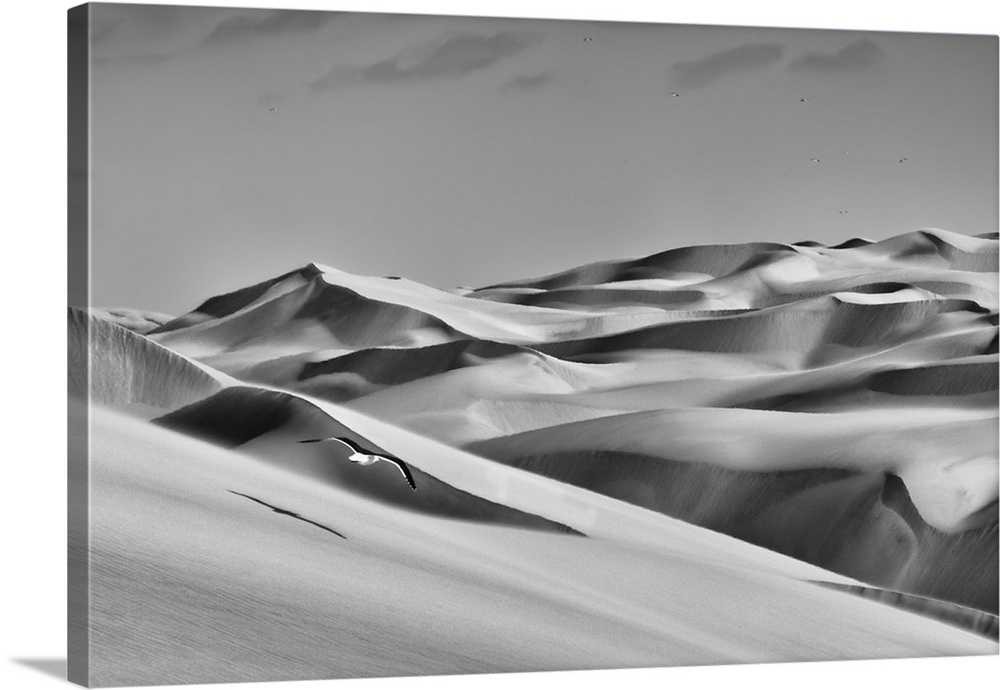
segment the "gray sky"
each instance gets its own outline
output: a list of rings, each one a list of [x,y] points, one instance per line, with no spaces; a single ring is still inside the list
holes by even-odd
[[[402,275],[443,289],[539,275],[595,260],[642,255],[689,244],[813,239],[833,243],[858,235],[877,239],[928,226],[972,234],[997,230],[997,41],[995,37],[390,15],[96,4],[92,16],[93,303],[181,313],[208,297],[317,261],[360,274]]]

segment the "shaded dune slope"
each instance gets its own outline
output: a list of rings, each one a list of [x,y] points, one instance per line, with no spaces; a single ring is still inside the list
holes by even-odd
[[[813,414],[712,408],[660,410],[599,417],[468,443],[473,452],[698,524],[874,584],[963,603],[996,612],[996,588],[987,585],[997,573],[997,423],[995,397],[968,367],[995,366],[994,362],[947,366],[921,383],[917,373],[886,371],[871,378],[895,392],[883,394],[907,403],[912,394],[931,399],[925,407],[895,407],[867,410],[854,399],[833,413]],[[900,476],[906,501],[895,492],[889,506],[883,496],[886,475]],[[972,406],[955,405],[954,397],[964,391],[976,401]],[[837,396],[814,391],[818,406]]]
[[[237,386],[225,389],[210,397],[157,418],[153,422],[166,428],[182,432],[227,448],[235,448],[261,435],[275,431],[296,417],[316,423],[324,422],[327,417],[307,403],[293,396],[246,386]]]
[[[980,238],[966,238],[953,233],[936,230],[924,230],[897,236],[869,246],[862,250],[876,256],[886,256],[899,260],[909,260],[924,261],[928,258],[938,259],[954,270],[986,273],[999,271],[1000,265],[995,245]]]
[[[512,355],[529,349],[514,345],[470,339],[464,339],[420,348],[368,348],[318,362],[307,362],[299,370],[296,380],[286,383],[287,387],[334,402],[346,401],[369,394],[375,391],[462,368],[478,366],[483,361]]]
[[[998,390],[998,359],[987,356],[965,358],[960,361],[881,371],[872,376],[869,385],[870,390],[897,395],[924,396],[960,396],[971,395]]]
[[[831,293],[844,291],[870,295],[900,293],[917,289],[930,294],[973,301],[981,306],[996,303],[996,292],[980,285],[980,281],[942,280],[937,272],[898,270],[897,281],[885,281],[883,276],[876,275],[857,277],[847,276],[834,278],[820,277],[790,286],[772,285],[760,280],[755,265],[722,281],[710,280],[693,286],[664,284],[664,281],[610,284],[545,290],[510,290],[496,289],[476,296],[493,301],[540,307],[583,310],[599,308],[656,307],[676,313],[678,318],[723,315],[749,309],[760,309],[823,297]],[[741,294],[741,305],[730,301],[728,310],[723,308],[728,303],[719,300],[718,294]]]
[[[272,294],[289,290],[310,280],[321,274],[321,269],[311,264],[305,267],[297,269],[265,281],[227,293],[209,298],[190,312],[170,321],[152,333],[155,334],[163,333],[188,327],[208,320],[224,318],[248,307]]]
[[[948,534],[935,529],[922,519],[902,479],[890,473],[885,476],[885,485],[881,499],[886,506],[904,519],[917,540],[919,557],[912,562],[896,584],[897,589],[960,603],[993,613],[998,614],[998,593],[996,584],[1000,578],[1000,562],[998,532],[998,504],[996,500],[982,508],[977,515],[980,526],[955,534]]]
[[[494,301],[518,304],[529,306],[572,309],[577,308],[640,306],[651,306],[674,309],[689,306],[693,308],[706,298],[704,291],[688,289],[666,290],[587,287],[585,288],[564,288],[531,292],[509,291],[494,291],[489,298]]]
[[[828,248],[834,249],[850,249],[867,246],[873,244],[873,241],[863,238],[851,238]],[[814,243],[821,246],[821,243]]]
[[[923,521],[907,497],[898,495],[903,483],[893,476],[891,484],[885,474],[823,468],[767,472],[744,471],[625,452],[594,451],[551,453],[505,459],[503,463],[581,487],[735,537],[870,584],[954,602],[997,614],[996,589],[982,586],[996,576],[997,503],[988,508],[992,524],[952,536],[933,529]]]
[[[90,363],[90,398],[93,402],[117,406],[137,405],[165,409],[171,409],[191,403],[219,391],[227,378],[206,370],[198,364],[124,327],[90,316],[84,311],[70,307],[68,312],[69,392],[70,397],[87,399],[88,355]]]
[[[996,382],[989,379],[973,379],[969,381],[940,380],[938,388],[932,391],[919,379],[907,381],[910,376],[905,369],[890,370],[856,381],[828,387],[811,388],[795,392],[748,400],[738,398],[727,400],[727,406],[746,409],[794,412],[827,413],[866,409],[874,412],[881,409],[892,409],[907,405],[910,409],[929,408],[975,409],[986,410],[996,408]],[[912,387],[897,384],[901,378],[905,384],[914,383]],[[979,391],[991,386],[993,390]]]
[[[908,468],[996,453],[998,440],[989,433],[997,429],[996,410],[900,407],[878,411],[854,410],[824,414],[783,412],[732,408],[682,408],[635,412],[549,427],[474,443],[469,446],[498,459],[549,452],[607,450],[646,453],[666,458],[735,468],[767,471],[811,467],[835,467],[853,470],[904,470]]]
[[[541,351],[559,358],[576,358],[639,349],[675,349],[710,352],[749,353],[793,353],[804,357],[822,346],[830,345],[857,348],[879,345],[890,346],[903,340],[919,337],[920,331],[936,324],[933,317],[958,312],[968,312],[963,318],[973,319],[984,311],[977,303],[965,300],[944,299],[893,303],[855,304],[831,296],[782,306],[736,314],[672,322],[607,336],[543,343],[536,346]],[[828,354],[818,353],[811,363],[816,366],[829,358]]]
[[[438,516],[560,532],[574,532],[570,528],[487,500],[456,488],[415,467],[410,466],[418,491],[411,491],[394,467],[383,463],[370,467],[359,467],[346,460],[347,453],[337,444],[319,444],[301,445],[294,442],[305,438],[347,436],[378,452],[387,452],[300,398],[278,391],[235,385],[205,399],[155,419],[153,423],[229,448],[237,448],[285,469],[319,481],[346,488],[358,494],[404,508]]]
[[[592,335],[626,330],[661,320],[662,313],[653,309],[586,310],[580,313],[559,309],[542,309],[470,299],[407,281],[357,276],[314,264],[276,279],[217,298],[150,334],[161,343],[199,357],[215,357],[249,349],[258,361],[268,347],[272,357],[325,349],[347,350],[378,346],[417,347],[469,337],[494,341],[525,344],[561,334]],[[238,358],[231,356],[213,364],[227,371]]]
[[[768,251],[794,251],[790,246],[772,243],[746,243],[748,244],[694,246],[670,250],[635,260],[599,262],[540,278],[491,285],[483,290],[505,287],[534,288],[542,290],[549,290],[613,282],[667,277],[679,273],[701,273],[714,278],[727,275],[754,258]]]
[[[571,397],[577,404],[621,410],[644,410],[686,407],[734,407],[767,410],[830,412],[850,410],[854,407],[897,407],[902,404],[915,405],[996,408],[997,362],[995,357],[981,354],[981,345],[989,335],[984,334],[976,338],[930,340],[919,347],[901,347],[878,356],[849,360],[814,369],[711,376],[702,372],[678,373],[676,380],[582,393]],[[939,364],[915,364],[931,354],[945,359]]]
[[[735,286],[752,291],[744,296],[755,309],[843,290],[865,291],[868,284],[895,280],[933,291],[940,287],[947,296],[969,297],[981,296],[977,289],[952,280],[941,281],[942,272],[977,274],[998,272],[998,252],[994,236],[970,238],[938,230],[926,230],[903,234],[880,242],[856,239],[828,247],[816,242],[802,242],[791,245],[764,243],[695,246],[671,250],[638,259],[599,262],[540,278],[496,284],[470,292],[471,297],[536,305],[585,307],[613,302],[614,291],[600,288],[614,283],[623,304],[653,304],[667,308],[697,303],[708,292]],[[654,289],[621,290],[628,285],[651,280],[660,282]]]
[[[372,383],[383,385],[395,385],[459,368],[478,365],[480,359],[491,359],[529,350],[518,346],[485,341],[467,339],[421,348],[399,349],[366,349],[328,360],[306,364],[298,377],[300,381],[319,376],[348,372],[359,374]]]
[[[353,348],[413,343],[415,333],[423,333],[436,340],[448,340],[462,335],[440,320],[410,307],[371,300],[347,288],[328,283],[319,275],[270,299],[259,300],[223,316],[168,331],[155,332],[150,335],[165,345],[200,356],[213,356],[222,353],[255,348],[272,353],[306,352],[327,348]]]
[[[758,409],[819,410],[849,409],[850,403],[892,406],[896,395],[963,397],[955,404],[989,406],[995,403],[987,394],[975,400],[969,397],[994,389],[996,361],[980,355],[995,338],[995,327],[974,314],[957,314],[967,331],[951,334],[955,324],[946,324],[942,334],[929,326],[915,335],[925,337],[905,338],[878,357],[865,348],[855,351],[859,358],[849,359],[850,351],[840,350],[833,364],[809,370],[783,369],[764,373],[749,365],[733,366],[734,362],[703,360],[696,368],[688,358],[675,359],[664,350],[644,350],[652,359],[636,360],[634,350],[610,354],[626,368],[617,377],[607,365],[566,361],[526,347],[470,340],[418,348],[376,348],[361,350],[284,372],[286,387],[333,401],[346,401],[377,393],[383,404],[395,395],[427,399],[424,410],[441,409],[473,397],[484,404],[495,401],[494,410],[518,414],[513,407],[539,404],[613,410],[636,410],[684,407],[746,407]],[[529,398],[514,392],[510,384],[490,387],[489,370],[529,373],[530,362],[538,362],[533,375],[540,385],[533,388]],[[919,362],[932,358],[945,358],[941,365],[928,365],[928,377]],[[461,369],[469,373],[462,379],[453,373],[436,384],[429,380]],[[451,385],[454,394],[448,399],[430,392]],[[426,379],[425,393],[409,384]],[[549,393],[541,383],[545,377],[553,381]],[[374,414],[380,405],[372,400],[369,406]]]

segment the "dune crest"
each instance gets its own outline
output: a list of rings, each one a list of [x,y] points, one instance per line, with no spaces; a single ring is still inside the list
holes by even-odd
[[[69,368],[68,377],[70,398],[88,399],[99,404],[130,408],[146,414],[148,408],[163,410],[173,409],[215,393],[233,380],[229,376],[210,369],[167,348],[161,346],[144,336],[100,317],[71,307],[68,313]]]

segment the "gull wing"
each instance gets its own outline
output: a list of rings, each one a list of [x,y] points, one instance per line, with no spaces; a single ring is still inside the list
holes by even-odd
[[[364,448],[353,441],[345,437],[331,437],[327,438],[311,439],[300,440],[296,443],[313,443],[334,441],[346,446],[356,453],[368,455],[374,455],[377,459],[392,463],[400,470],[411,489],[416,490],[416,486],[409,468],[398,458],[381,454]]]
[[[331,441],[340,443],[355,452],[366,452],[348,439],[340,437],[331,437],[327,438],[309,439],[295,441],[298,443],[310,443],[331,442]]]
[[[385,456],[379,455],[379,459],[390,463],[396,466],[400,470],[411,489],[416,491],[416,486],[409,468],[399,459],[392,456]]]

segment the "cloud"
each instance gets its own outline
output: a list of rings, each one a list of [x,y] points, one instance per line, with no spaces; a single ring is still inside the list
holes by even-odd
[[[231,42],[271,35],[311,31],[319,29],[339,13],[334,12],[298,10],[265,10],[239,14],[221,21],[204,41],[210,44]]]
[[[503,88],[513,90],[533,90],[550,81],[553,77],[552,73],[539,73],[539,74],[528,76],[515,76],[506,83]]]
[[[686,88],[700,88],[730,74],[760,69],[781,59],[784,45],[775,43],[763,43],[761,44],[748,44],[735,48],[715,53],[701,60],[676,62],[670,69],[676,84]]]
[[[487,35],[463,33],[450,36],[413,53],[401,53],[392,58],[363,66],[336,67],[321,78],[311,83],[314,89],[327,88],[342,80],[382,83],[398,83],[418,80],[456,78],[471,72],[483,69],[536,43],[537,39],[532,35],[521,32],[501,31]]]
[[[98,46],[111,40],[126,41],[138,39],[144,41],[157,40],[169,37],[194,19],[196,12],[191,11],[202,8],[188,8],[169,6],[143,5],[123,5],[111,3],[99,3],[94,5],[90,13],[92,46]]]
[[[791,62],[788,70],[808,72],[838,73],[857,72],[866,70],[884,59],[885,54],[874,42],[867,38],[862,38],[852,43],[836,53],[832,54],[817,52],[809,52],[802,55]]]
[[[214,22],[220,15],[218,8],[141,5],[122,5],[111,3],[96,3],[91,6],[91,52],[93,64],[98,65],[109,63],[127,64],[150,64],[163,61],[182,51],[187,50],[201,41],[206,22]]]

